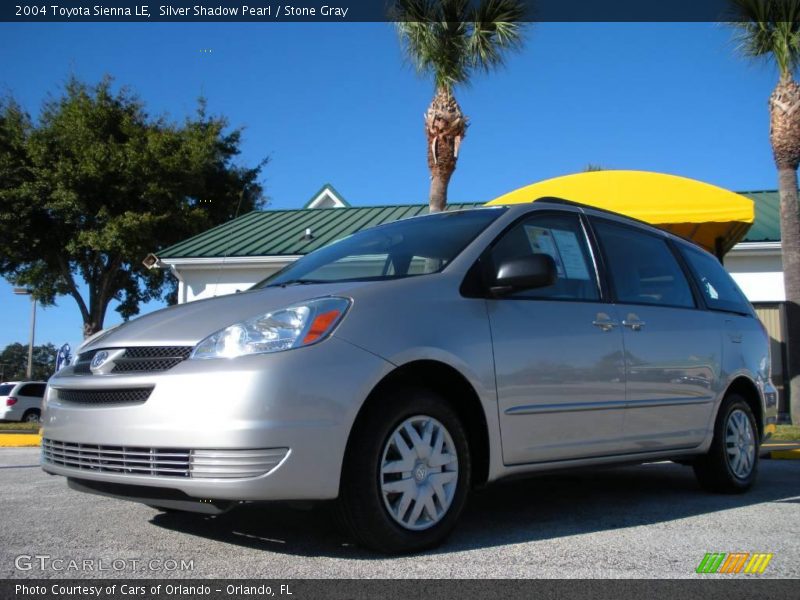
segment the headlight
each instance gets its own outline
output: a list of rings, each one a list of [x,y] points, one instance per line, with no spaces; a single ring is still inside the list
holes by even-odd
[[[268,313],[230,326],[211,335],[200,342],[195,348],[191,356],[192,359],[231,358],[251,354],[277,352],[310,345],[321,341],[327,337],[341,320],[351,305],[351,301],[347,298],[335,297],[326,297],[312,300]]]

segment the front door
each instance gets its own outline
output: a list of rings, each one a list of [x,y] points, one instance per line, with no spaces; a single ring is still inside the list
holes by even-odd
[[[504,462],[514,464],[548,461],[612,454],[618,451],[622,433],[625,390],[622,335],[618,317],[613,306],[602,303],[594,265],[581,221],[575,212],[548,211],[533,214],[517,224],[495,243],[490,252],[490,261],[496,267],[502,260],[537,253],[550,254],[557,263],[558,281],[548,287],[525,291],[487,301],[492,334]]]

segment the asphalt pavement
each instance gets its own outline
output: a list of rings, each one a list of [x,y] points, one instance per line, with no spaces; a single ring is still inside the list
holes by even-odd
[[[694,571],[707,552],[762,552],[774,554],[764,574],[750,577],[800,577],[800,460],[762,460],[758,484],[749,494],[731,496],[710,494],[699,490],[690,468],[670,463],[564,473],[495,485],[474,494],[456,531],[442,548],[420,555],[400,557],[376,556],[353,545],[336,529],[325,506],[309,510],[279,504],[248,506],[218,517],[162,513],[142,505],[68,490],[65,478],[46,475],[38,466],[38,448],[0,448],[0,578],[168,577],[367,578],[560,578],[582,577],[641,578],[729,577],[724,575],[697,575]]]

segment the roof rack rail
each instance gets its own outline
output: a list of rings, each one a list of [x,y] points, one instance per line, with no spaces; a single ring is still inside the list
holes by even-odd
[[[578,207],[580,208],[593,210],[601,213],[605,213],[617,217],[622,217],[634,222],[646,225],[649,227],[670,233],[671,232],[659,228],[650,223],[625,214],[619,213],[608,209],[602,208],[592,205],[553,196],[543,196],[531,202],[545,202],[553,204],[559,204]]]

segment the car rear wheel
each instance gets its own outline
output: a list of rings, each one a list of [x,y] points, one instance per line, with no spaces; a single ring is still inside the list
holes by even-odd
[[[38,423],[40,420],[40,413],[37,409],[32,409],[25,412],[22,419],[23,422],[34,423]]]
[[[752,410],[744,398],[736,394],[731,394],[724,400],[717,416],[713,441],[708,453],[694,461],[694,470],[700,484],[710,491],[725,493],[741,493],[750,488],[756,479],[759,457],[759,438],[757,426]]]
[[[354,431],[345,460],[338,508],[341,519],[349,533],[361,545],[381,552],[394,553],[418,551],[440,544],[452,530],[464,506],[471,479],[470,453],[464,427],[459,417],[443,398],[431,391],[417,388],[404,388],[389,392],[372,403]]]

